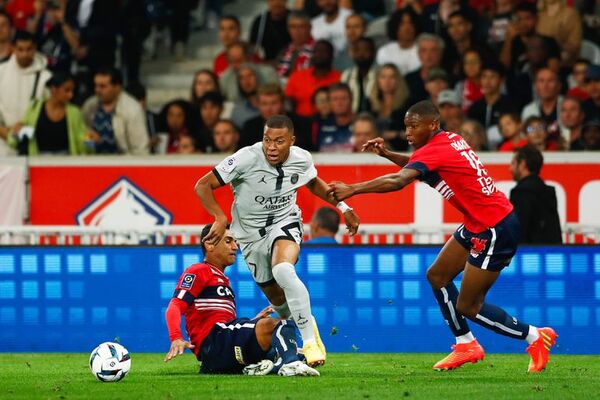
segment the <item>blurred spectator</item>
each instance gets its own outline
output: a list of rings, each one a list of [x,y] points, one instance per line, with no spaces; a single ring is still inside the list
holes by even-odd
[[[316,89],[320,87],[329,85],[340,81],[341,74],[336,70],[332,69],[333,55],[333,46],[327,40],[319,40],[315,43],[312,61],[312,67],[308,69],[294,72],[290,77],[285,90],[285,95],[293,102],[295,111],[298,115],[308,117],[312,116],[316,111],[312,103],[312,96]]]
[[[540,9],[536,29],[539,34],[545,35],[554,38],[562,49],[561,56],[564,65],[570,66],[578,58],[581,46],[582,36],[582,25],[580,16],[577,10],[573,7],[569,7],[565,4],[565,0],[540,0]]]
[[[353,95],[352,110],[356,113],[364,111],[370,111],[371,107],[369,99],[369,95],[373,90],[376,84],[376,77],[377,69],[374,64],[375,58],[375,44],[372,38],[362,37],[353,44],[352,51],[352,57],[355,65],[342,73],[341,81],[349,85]]]
[[[481,78],[483,58],[481,53],[475,49],[469,49],[463,54],[462,63],[462,75],[464,78],[456,84],[455,89],[461,100],[462,106],[465,113],[469,110],[473,103],[479,100],[483,97],[483,93],[481,83]]]
[[[300,117],[292,113],[285,112],[284,105],[285,98],[282,90],[279,85],[271,83],[263,85],[258,88],[258,107],[259,115],[247,121],[243,126],[240,142],[240,147],[250,146],[257,142],[262,141],[264,132],[264,125],[267,120],[274,115],[285,114],[291,119],[294,125],[295,145],[308,150],[313,150],[311,134],[311,124],[309,119]]]
[[[119,70],[112,67],[98,69],[94,77],[95,87],[95,95],[86,100],[82,108],[85,123],[92,131],[91,135],[95,145],[95,152],[101,154],[111,154],[118,153],[136,155],[145,155],[149,153],[149,140],[145,120],[145,113],[137,100],[122,90],[122,76]]]
[[[458,132],[464,120],[464,114],[462,110],[460,98],[456,92],[452,90],[443,90],[438,94],[437,101],[437,105],[439,109],[441,120],[441,125],[444,130],[451,132]]]
[[[149,36],[151,29],[151,23],[146,15],[147,0],[128,0],[122,1],[121,10],[120,31],[122,40],[120,51],[124,74],[125,82],[128,84],[140,81],[140,68],[144,46],[145,39]]]
[[[177,154],[188,155],[198,153],[198,148],[197,150],[195,139],[191,136],[186,135],[180,137],[179,142],[177,148]]]
[[[345,25],[345,31],[347,44],[343,51],[337,54],[334,59],[334,68],[340,71],[343,71],[353,66],[353,61],[351,52],[358,39],[364,36],[367,30],[367,24],[365,18],[358,14],[351,14],[346,18]]]
[[[257,78],[259,84],[270,83],[279,83],[278,75],[272,66],[265,64],[251,63],[251,52],[250,47],[245,43],[239,42],[230,46],[227,50],[227,56],[229,65],[220,78],[220,83],[221,91],[226,99],[235,103],[242,98],[238,82],[238,69],[244,64],[251,64]]]
[[[207,69],[201,69],[196,72],[193,81],[191,91],[191,95],[190,99],[192,103],[197,103],[198,99],[203,96],[206,92],[213,91],[220,92],[220,87],[219,83],[218,78],[215,73]]]
[[[11,39],[12,41],[12,28],[13,30],[12,22],[9,15],[4,12],[0,11],[0,63],[3,63],[9,60],[10,56],[12,55],[13,49]]]
[[[495,5],[493,9],[493,14],[491,17],[490,25],[487,36],[489,44],[496,54],[500,51],[505,40],[508,27],[511,23],[514,3],[513,0],[494,0]]]
[[[328,117],[331,112],[331,109],[329,101],[329,91],[328,87],[319,87],[314,93],[312,97],[312,103],[316,110],[314,118],[319,121]]]
[[[352,133],[350,127],[354,119],[355,115],[352,109],[352,93],[348,85],[344,83],[336,83],[329,86],[329,94],[331,110],[331,114],[329,118],[323,121],[317,128],[317,141],[318,151],[325,152],[352,152],[353,147],[351,141]]]
[[[449,17],[453,12],[457,11],[466,6],[466,1],[458,0],[441,0],[439,1],[434,1],[424,7],[421,16],[423,30],[440,36],[445,35]],[[414,2],[410,2],[415,8]]]
[[[569,90],[566,95],[578,97],[582,101],[589,99],[589,94],[587,89],[586,74],[590,62],[585,59],[579,59],[575,61],[575,62],[568,77],[568,84]]]
[[[309,16],[303,12],[293,11],[288,18],[288,31],[291,38],[291,42],[282,52],[278,61],[277,72],[280,77],[283,84],[285,84],[291,73],[295,71],[309,69],[313,52],[314,40],[311,36],[311,21]]]
[[[481,86],[484,97],[473,104],[468,112],[468,118],[477,120],[486,128],[489,148],[491,150],[495,149],[498,144],[502,141],[497,125],[501,114],[509,112],[516,111],[517,108],[508,96],[501,94],[501,89],[503,85],[505,69],[501,63],[497,62],[491,62],[482,66],[481,81]]]
[[[222,15],[223,4],[227,1],[219,0],[204,0],[203,20],[200,29],[213,30],[217,27],[217,20],[218,22]],[[191,3],[196,5],[200,2],[197,0],[192,0]]]
[[[510,200],[520,221],[521,227],[520,243],[535,244],[562,244],[561,228],[557,208],[557,199],[554,187],[546,185],[539,175],[543,164],[543,156],[539,150],[532,146],[525,146],[515,150],[510,168],[513,178],[518,184],[510,191]]]
[[[236,16],[230,15],[225,15],[220,18],[219,27],[219,39],[224,48],[215,58],[213,64],[213,71],[219,78],[229,65],[227,58],[227,51],[232,45],[240,40],[241,30],[240,21]]]
[[[417,69],[421,66],[419,59],[416,38],[419,33],[419,27],[418,16],[411,7],[395,11],[389,18],[387,22],[387,36],[391,42],[379,48],[377,52],[377,63],[381,65],[392,63],[396,65],[403,76]]]
[[[34,16],[30,23],[31,31],[35,36],[40,52],[45,55],[48,63],[48,69],[53,72],[60,71],[67,73],[71,72],[73,65],[73,53],[79,48],[79,35],[69,24],[65,23],[64,18],[65,9],[60,0],[52,0],[37,8]]]
[[[557,140],[549,138],[545,121],[541,117],[535,116],[530,116],[525,122],[523,128],[529,145],[536,147],[540,151],[555,151],[559,149]]]
[[[200,118],[198,123],[199,129],[198,133],[196,136],[196,145],[199,150],[210,153],[214,151],[213,134],[214,128],[219,120],[223,110],[224,104],[223,96],[218,92],[210,91],[212,92],[207,92],[198,100],[199,116]]]
[[[194,139],[194,134],[192,112],[190,104],[186,101],[182,99],[179,99],[168,102],[163,108],[159,115],[161,128],[160,130],[168,135],[166,149],[166,154],[180,153],[180,146],[183,137],[191,136]],[[194,148],[196,147],[194,142]]]
[[[392,137],[386,137],[386,131],[389,131],[391,123],[392,112],[402,107],[408,97],[408,89],[405,82],[395,64],[385,64],[378,70],[376,78],[377,80],[375,86],[368,95],[371,103],[371,109],[377,120],[377,126],[380,131],[384,132],[384,139],[391,141]],[[393,138],[398,134],[392,131]]]
[[[565,140],[567,150],[583,150],[583,144],[581,136],[581,131],[585,118],[585,114],[582,108],[581,101],[575,97],[568,96],[563,99],[560,111],[560,115],[561,137]]]
[[[42,7],[42,1],[26,0],[11,0],[7,2],[4,11],[10,16],[14,26],[18,30],[26,30],[28,23],[35,13],[36,9]]]
[[[125,89],[127,93],[128,93],[138,101],[144,112],[147,130],[150,142],[150,149],[154,150],[159,142],[158,132],[160,127],[159,116],[147,108],[147,101],[146,103],[147,93],[146,89],[140,82],[130,82]]]
[[[66,155],[82,155],[92,151],[85,146],[86,134],[86,128],[79,108],[70,103],[74,93],[74,79],[69,75],[58,73],[49,79],[46,84],[50,92],[50,97],[46,101],[34,99],[27,109],[21,122],[15,124],[10,139],[11,145],[19,148],[19,154],[34,156],[39,154]],[[33,137],[20,136],[22,128],[33,129]]]
[[[312,20],[312,35],[315,40],[326,40],[332,43],[336,56],[342,52],[346,48],[347,44],[345,33],[345,21],[348,16],[352,14],[352,10],[339,7],[339,0],[317,0],[317,4],[323,12]]]
[[[600,120],[592,120],[585,123],[582,129],[582,138],[583,142],[584,150],[593,151],[600,151]]]
[[[600,2],[597,0],[579,0],[579,9],[581,13],[583,33],[583,38],[596,44],[600,43]]]
[[[600,119],[600,65],[590,64],[587,69],[586,75],[587,89],[590,97],[584,103],[584,108],[586,116],[586,120],[596,119]]]
[[[466,51],[475,47],[482,49],[486,46],[474,38],[473,23],[468,14],[463,10],[452,12],[448,19],[448,35],[450,39],[446,44],[444,51],[443,62],[444,69],[448,71],[455,76],[459,76],[461,72],[461,62]]]
[[[183,61],[185,58],[186,48],[189,37],[190,21],[190,15],[192,8],[192,3],[188,0],[169,0],[169,4],[171,7],[170,30],[171,38],[171,49],[175,56],[176,61]]]
[[[67,0],[65,14],[65,21],[79,32],[79,47],[75,50],[74,55],[78,65],[80,77],[76,77],[79,87],[78,91],[86,96],[93,92],[95,72],[106,67],[113,67],[115,63],[118,28],[118,12],[120,4],[118,0]]]
[[[528,144],[527,140],[521,134],[522,130],[521,117],[516,113],[503,113],[499,119],[499,129],[504,141],[498,146],[498,151],[503,152],[512,152],[518,148],[522,147]]]
[[[363,146],[370,140],[379,136],[377,129],[376,122],[373,116],[370,113],[364,112],[357,115],[352,125],[351,132],[352,130],[351,142],[353,146],[353,152],[361,152]]]
[[[231,120],[219,120],[215,126],[213,132],[214,152],[225,153],[232,154],[238,150],[238,144],[240,139],[240,135],[238,130]]]
[[[42,54],[37,53],[33,35],[24,31],[18,31],[14,39],[14,51],[8,62],[0,64],[0,120],[2,124],[0,128],[0,156],[11,152],[6,143],[8,131],[23,118],[31,100],[43,98],[45,85],[51,74],[46,68],[46,61]]]
[[[559,133],[558,123],[559,115],[563,97],[560,94],[560,82],[556,73],[548,68],[543,68],[538,70],[535,76],[534,88],[537,99],[524,107],[521,117],[523,121],[532,116],[538,116],[542,118],[546,125],[548,133],[554,138],[558,137]]]
[[[257,73],[252,64],[243,64],[237,71],[239,98],[234,104],[233,110],[230,118],[237,127],[242,127],[246,121],[258,115],[258,102],[257,98],[258,80]]]
[[[267,11],[262,13],[254,19],[250,30],[249,41],[254,47],[256,54],[262,53],[265,61],[274,62],[281,51],[289,44],[291,40],[287,25],[289,12],[286,7],[286,0],[267,0]]]
[[[559,49],[555,41],[551,39],[537,34],[530,37],[527,41],[525,62],[519,71],[511,75],[508,84],[508,94],[521,108],[534,99],[532,90],[537,72],[541,69],[548,68],[557,73],[559,72],[560,57]]]
[[[527,40],[535,34],[535,30],[537,23],[537,6],[533,3],[524,1],[517,5],[513,14],[513,22],[507,26],[506,36],[500,54],[500,60],[512,74],[520,70],[526,61],[525,57]]]
[[[417,39],[418,53],[419,61],[421,66],[416,70],[405,75],[405,79],[410,93],[411,101],[415,103],[428,98],[428,94],[424,83],[429,73],[432,68],[439,68],[441,62],[444,49],[444,41],[438,36],[427,33],[422,33]]]
[[[472,150],[477,151],[487,151],[487,142],[485,128],[477,121],[468,119],[463,122],[458,132],[472,149]]]
[[[310,222],[309,240],[304,243],[317,244],[337,244],[335,237],[339,229],[340,219],[339,215],[336,210],[330,207],[320,207],[315,212]]]

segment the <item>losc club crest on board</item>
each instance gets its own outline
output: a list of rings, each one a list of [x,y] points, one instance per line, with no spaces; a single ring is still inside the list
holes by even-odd
[[[171,225],[172,217],[171,213],[125,177],[119,179],[82,209],[76,216],[77,225],[105,227],[112,229],[120,229],[143,228],[161,225]]]

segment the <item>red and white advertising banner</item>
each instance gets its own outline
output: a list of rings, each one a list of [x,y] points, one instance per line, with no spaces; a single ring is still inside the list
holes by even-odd
[[[21,225],[26,215],[26,183],[27,169],[25,160],[16,158],[2,158],[0,161],[0,225]]]
[[[211,218],[202,207],[193,189],[198,178],[211,170],[221,157],[200,155],[193,157],[156,157],[144,158],[104,157],[41,159],[30,159],[30,220],[33,225],[85,225],[133,228],[138,226],[179,224],[184,225],[211,223]],[[561,221],[591,225],[600,225],[600,153],[546,153],[542,176],[548,183],[556,187]],[[363,224],[415,224],[426,227],[462,221],[460,214],[433,189],[422,183],[416,183],[399,192],[358,196],[347,201],[358,213]],[[319,154],[314,156],[319,176],[327,182],[335,180],[349,182],[363,181],[397,171],[398,167],[385,160],[370,154],[329,155]],[[481,158],[490,175],[495,178],[498,188],[507,194],[514,185],[509,169],[511,154],[483,154]],[[305,221],[309,221],[314,211],[325,203],[303,188],[298,192],[298,200]],[[216,190],[216,199],[224,209],[229,210],[232,202],[232,193],[229,186]]]

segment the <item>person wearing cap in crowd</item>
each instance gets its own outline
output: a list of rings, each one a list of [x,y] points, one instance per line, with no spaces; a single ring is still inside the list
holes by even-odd
[[[446,131],[453,132],[457,132],[460,128],[464,120],[464,114],[461,105],[460,97],[455,91],[446,89],[440,92],[437,98],[437,103],[441,118],[441,124]]]

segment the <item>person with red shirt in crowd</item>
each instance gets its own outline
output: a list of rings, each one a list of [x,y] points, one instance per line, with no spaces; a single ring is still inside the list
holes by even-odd
[[[442,313],[457,341],[451,354],[433,366],[435,370],[452,370],[468,362],[474,363],[484,359],[484,351],[471,332],[465,317],[478,324],[499,334],[528,342],[527,350],[531,357],[528,372],[541,372],[548,362],[550,348],[554,345],[557,336],[552,328],[539,328],[525,323],[510,315],[500,307],[485,302],[485,297],[504,267],[508,266],[517,249],[520,230],[519,220],[506,196],[497,189],[493,179],[477,155],[459,134],[440,130],[440,113],[431,101],[422,101],[411,106],[405,115],[406,137],[415,150],[411,157],[388,151],[384,146],[381,137],[370,141],[363,148],[372,151],[402,167],[400,171],[365,182],[350,184],[339,182],[330,182],[330,193],[338,202],[355,195],[369,193],[382,193],[400,190],[416,180],[422,181],[434,188],[458,210],[464,215],[464,222],[449,239],[428,271],[427,276]],[[460,293],[452,280],[462,271],[463,275]]]
[[[215,57],[213,64],[213,72],[219,77],[228,68],[227,49],[240,40],[241,30],[240,21],[236,16],[230,15],[225,15],[220,18],[219,27],[219,38],[224,48],[225,49]]]
[[[315,42],[311,68],[294,72],[289,79],[284,94],[294,102],[295,110],[296,114],[305,117],[309,117],[315,114],[316,110],[312,102],[312,94],[320,87],[326,86],[340,81],[341,76],[340,72],[332,68],[334,49],[332,44],[325,40],[319,40]]]
[[[283,376],[318,376],[319,372],[300,361],[297,351],[295,332],[295,325],[293,321],[268,317],[273,311],[271,307],[264,308],[255,318],[237,318],[235,296],[228,278],[224,273],[225,268],[235,263],[238,247],[232,232],[227,229],[223,238],[217,244],[203,243],[210,230],[212,223],[203,228],[201,235],[201,244],[205,258],[203,262],[190,265],[182,274],[166,311],[165,317],[171,342],[170,349],[164,359],[166,363],[190,348],[201,363],[200,372],[210,374],[227,374],[265,375],[274,371]],[[183,314],[189,341],[185,340],[179,325]],[[279,357],[276,364],[267,358],[274,348]]]
[[[499,119],[499,129],[501,134],[504,139],[497,151],[504,152],[512,152],[518,148],[522,147],[528,144],[528,140],[521,135],[522,128],[520,116],[516,113],[509,112],[501,115]]]

